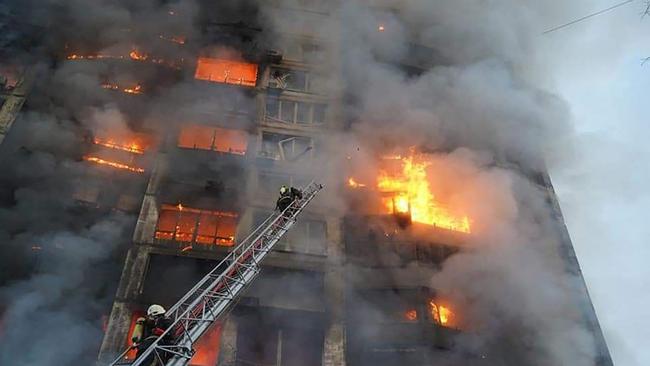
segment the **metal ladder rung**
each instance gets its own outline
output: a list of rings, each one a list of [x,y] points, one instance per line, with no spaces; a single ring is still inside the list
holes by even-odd
[[[276,244],[294,225],[298,216],[322,188],[322,185],[311,182],[302,190],[303,194],[302,198],[294,201],[282,212],[272,214],[246,238],[236,245],[224,259],[189,291],[167,313],[173,315],[173,324],[160,336],[135,360],[127,365],[144,366],[143,361],[150,356],[154,356],[161,360],[160,354],[165,353],[173,355],[165,366],[184,366],[194,353],[192,346],[201,336],[223,313],[231,305],[242,290],[251,283],[261,270],[260,263]],[[173,335],[175,344],[161,344],[161,340],[169,334]],[[126,365],[121,358],[129,351],[127,350],[110,365]]]

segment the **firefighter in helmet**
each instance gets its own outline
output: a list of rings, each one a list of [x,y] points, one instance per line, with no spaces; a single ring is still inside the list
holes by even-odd
[[[136,359],[167,330],[171,325],[173,321],[165,315],[166,311],[163,306],[156,304],[152,304],[147,310],[147,314],[146,318],[138,318],[136,322],[136,326],[133,332],[132,340],[137,350]],[[157,365],[158,358],[154,354],[150,354],[142,365]],[[173,337],[170,331],[161,341],[160,344],[168,344],[172,341]],[[159,355],[162,361],[166,362],[172,355],[162,351]]]
[[[280,189],[280,196],[277,201],[276,205],[276,209],[282,212],[288,207],[289,207],[294,200],[298,199],[302,199],[302,193],[299,189],[292,187],[287,187],[286,185],[282,185]]]

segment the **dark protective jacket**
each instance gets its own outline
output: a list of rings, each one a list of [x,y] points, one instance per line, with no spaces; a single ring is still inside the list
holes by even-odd
[[[159,316],[153,318],[147,317],[145,320],[142,339],[148,338],[152,336],[159,337],[170,327],[173,322],[170,318],[163,316]],[[169,334],[164,337],[168,339],[170,338],[174,335]]]
[[[303,196],[301,190],[292,187],[284,193],[280,195],[277,201],[276,205],[276,209],[282,212],[296,199],[302,199]]]
[[[163,316],[159,316],[153,318],[147,317],[144,322],[141,341],[137,345],[137,351],[136,358],[140,356],[148,347],[170,327],[173,322],[170,318]],[[155,356],[152,354],[142,363],[145,365],[157,365]],[[174,336],[170,331],[161,341],[162,344],[170,344]],[[164,352],[160,355],[163,361],[167,361],[172,355]]]

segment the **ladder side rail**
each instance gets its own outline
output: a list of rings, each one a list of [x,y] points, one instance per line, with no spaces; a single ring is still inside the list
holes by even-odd
[[[236,257],[224,271],[220,274],[218,278],[211,283],[211,286],[209,286],[202,291],[201,295],[196,297],[188,306],[183,309],[180,305],[174,310],[184,310],[180,313],[176,312],[174,321],[168,329],[159,336],[138,359],[144,359],[152,353],[156,351],[156,348],[165,347],[169,348],[169,345],[165,346],[161,346],[159,341],[172,332],[178,332],[179,321],[188,317],[188,313],[197,309],[205,299],[206,295],[214,291],[215,287],[224,282],[224,277],[239,266],[239,261],[249,250],[245,250]],[[182,300],[187,300],[196,292],[200,290],[201,286],[209,280],[211,274],[217,269],[215,268],[206,276],[195,287],[192,292],[187,294]],[[288,206],[281,214],[277,215],[273,214],[269,217],[274,217],[273,221],[265,228],[267,229],[277,222],[283,217],[282,214],[289,210]],[[261,233],[252,241],[251,245],[256,243],[261,240],[266,230]],[[233,299],[236,295],[237,291],[229,290],[233,292]],[[141,364],[136,360],[133,364],[133,366]],[[181,327],[185,330],[190,327],[186,325]],[[228,255],[224,260],[230,259]]]
[[[246,273],[242,275],[249,279],[237,283],[233,291],[237,294],[242,291],[251,284],[253,279],[259,274],[259,264],[264,257],[269,253],[273,246],[281,237],[295,222],[295,218],[311,200],[315,196],[312,194],[301,201],[301,205],[297,208],[292,216],[281,229],[283,232],[275,235],[277,236],[271,239],[267,245],[259,249],[255,249],[252,257],[255,264],[254,268],[247,267]],[[216,302],[212,309],[209,309],[210,313],[216,314],[213,320],[209,321],[201,319],[197,319],[197,325],[183,336],[187,338],[180,342],[186,344],[185,348],[191,347],[195,341],[199,339],[202,334],[208,329],[229,304],[229,302],[221,301],[223,302]],[[181,356],[172,358],[168,361],[167,366],[180,366],[185,365],[186,357]],[[256,256],[255,252],[259,253]]]
[[[185,346],[174,345],[159,345],[160,341],[171,332],[178,332],[179,324],[184,332],[176,336],[181,342],[184,337],[189,337],[190,347],[216,319],[245,286],[250,284],[259,271],[259,262],[293,225],[297,217],[322,187],[312,182],[304,188],[303,199],[295,200],[279,214],[273,213],[238,245],[216,266],[175,304],[170,310],[175,315],[174,320],[170,327],[153,342],[141,356],[130,365],[135,366],[140,365],[142,361],[154,352],[159,358],[157,350],[172,353],[183,359],[187,358],[185,354],[171,351],[175,349],[187,350]],[[231,299],[225,298],[220,299],[208,310],[210,315],[206,315],[205,308],[215,288],[223,282],[228,288],[227,279],[233,280],[226,276],[241,267],[245,268],[243,276],[247,277],[245,281],[235,283],[234,289],[227,288],[232,294]],[[255,248],[259,242],[261,246],[265,241],[265,233],[271,229],[275,229],[274,225],[279,222],[282,218],[286,219],[278,227],[274,237],[269,240],[268,244],[260,249]],[[228,267],[201,292],[201,287],[214,277],[214,273],[230,260]],[[260,260],[254,260],[253,267],[245,266],[245,259],[251,258],[256,259],[255,250],[263,254],[257,256]],[[197,310],[201,310],[204,316],[200,318],[189,318],[188,315]],[[182,307],[192,296],[200,291],[200,295],[184,308]],[[131,348],[129,348],[115,361],[110,365],[115,365]],[[247,248],[237,255],[235,250],[245,246]],[[247,241],[261,230],[262,231],[246,246]],[[186,325],[181,324],[181,320],[187,320]],[[292,212],[289,217],[284,216],[288,212]],[[198,322],[198,327],[191,327]]]
[[[227,263],[233,257],[236,250],[246,244],[247,241],[258,231],[267,224],[267,222],[274,216],[270,214],[267,219],[251,233],[239,244],[219,263],[191,289],[178,301],[170,308],[169,312],[173,313],[179,307],[188,300],[188,298],[210,279],[210,278],[222,265]]]
[[[277,241],[292,227],[296,220],[296,218],[313,198],[320,188],[320,187],[309,190],[305,189],[305,197],[300,200],[296,200],[273,220],[272,224],[268,226],[266,231],[281,218],[286,219],[273,238],[270,239],[267,245],[259,249],[252,245],[245,251],[239,255],[233,263],[212,283],[215,285],[205,289],[202,295],[193,306],[194,310],[201,310],[204,314],[203,318],[193,319],[197,325],[184,334],[181,338],[188,337],[188,340],[182,340],[180,341],[192,345],[214,321],[229,304],[231,301],[217,301],[208,311],[211,316],[206,316],[205,306],[210,304],[211,297],[210,295],[219,284],[227,282],[222,279],[235,280],[232,278],[228,278],[227,275],[231,275],[235,271],[243,267],[244,269],[240,276],[245,279],[240,282],[235,281],[234,289],[230,289],[234,294],[233,298],[239,294],[248,284],[250,284],[259,271],[259,263]],[[265,232],[261,232],[256,239],[254,239],[252,244],[259,242],[263,245],[265,237]],[[252,257],[253,266],[248,265],[244,260]],[[293,211],[290,217],[285,217],[284,213]],[[307,187],[314,185],[312,181]],[[262,255],[255,255],[256,251]]]

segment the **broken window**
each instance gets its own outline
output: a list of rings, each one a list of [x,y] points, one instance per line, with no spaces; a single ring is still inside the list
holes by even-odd
[[[293,122],[295,119],[295,109],[296,103],[291,101],[283,101],[282,103],[281,101],[280,116],[280,120],[283,121]]]
[[[229,246],[234,245],[234,239],[237,223],[237,214],[230,212],[226,212],[203,210],[185,207],[181,205],[163,205],[160,212],[155,237],[156,239],[165,240],[173,240],[181,242],[194,242],[202,244]]]
[[[192,124],[183,126],[178,137],[178,147],[205,150],[210,150],[232,154],[243,155],[246,153],[248,142],[248,136],[246,131],[220,128],[202,125],[196,125]]]
[[[312,73],[307,71],[282,68],[271,68],[268,86],[272,88],[302,92],[316,92],[315,85],[316,87],[318,77]]]
[[[274,121],[287,123],[310,124],[320,124],[324,122],[326,105],[321,103],[312,103],[300,101],[297,102],[279,99],[274,97],[267,97],[266,112],[266,117]]]
[[[314,254],[323,254],[326,252],[327,232],[326,221],[317,219],[302,219],[294,227],[277,245],[277,249],[287,251],[291,251]],[[253,216],[253,228],[258,226],[269,216],[270,212],[266,211],[256,211]]]
[[[311,63],[319,63],[323,61],[325,53],[322,47],[316,44],[312,43],[306,43],[302,45],[303,61]]]
[[[253,88],[256,84],[258,68],[256,64],[217,58],[199,57],[195,74],[195,79],[205,80],[213,82],[249,86]]]
[[[312,105],[312,123],[317,124],[321,124],[325,122],[325,118],[327,105],[325,104],[317,103]]]
[[[296,62],[317,63],[323,62],[322,61],[324,54],[323,50],[321,46],[310,41],[297,39],[287,39],[280,48],[282,49],[283,59]]]
[[[296,161],[304,158],[308,158],[312,157],[311,150],[313,150],[313,143],[312,139],[308,137],[284,135],[264,132],[262,136],[262,144],[259,156],[275,160],[292,161]]]
[[[99,204],[100,188],[99,183],[91,182],[87,180],[78,185],[73,193],[73,199],[86,203],[95,204]]]

